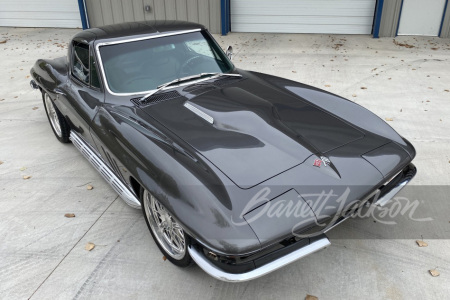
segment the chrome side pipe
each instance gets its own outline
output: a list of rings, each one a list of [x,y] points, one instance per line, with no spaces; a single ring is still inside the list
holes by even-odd
[[[119,179],[106,163],[104,163],[100,156],[86,143],[83,140],[78,134],[71,130],[70,139],[75,146],[86,158],[95,168],[126,203],[130,206],[137,209],[141,209],[141,204],[135,194],[123,181]]]

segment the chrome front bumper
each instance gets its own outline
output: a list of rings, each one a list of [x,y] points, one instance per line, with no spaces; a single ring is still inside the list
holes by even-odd
[[[220,280],[230,282],[241,282],[251,280],[265,275],[280,268],[326,247],[330,245],[329,239],[325,237],[316,241],[315,241],[308,245],[279,258],[249,272],[236,274],[226,272],[220,269],[209,261],[205,256],[192,245],[188,246],[188,250],[190,255],[200,268],[213,277]]]
[[[387,203],[401,190],[413,179],[417,172],[416,168],[411,162],[409,165],[393,178],[392,178],[386,186],[387,190],[386,193],[382,194],[375,203],[376,205],[383,206]]]
[[[241,282],[256,279],[304,257],[320,250],[330,245],[328,238],[324,236],[324,237],[311,243],[288,254],[250,271],[242,273],[229,273],[219,268],[206,258],[205,255],[194,246],[190,245],[188,249],[190,255],[200,268],[213,277],[220,280],[230,282]],[[390,200],[404,187],[410,182],[415,175],[417,171],[414,165],[411,163],[389,181],[379,190],[377,190],[379,198],[372,202],[378,205],[383,206]],[[333,226],[328,228],[325,232],[329,230],[347,219],[351,216],[351,215],[340,218]],[[369,196],[369,197],[373,197],[373,193]]]

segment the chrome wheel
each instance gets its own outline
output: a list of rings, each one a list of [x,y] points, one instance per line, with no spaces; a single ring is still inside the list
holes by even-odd
[[[49,95],[45,92],[44,100],[46,108],[46,111],[52,127],[58,137],[62,137],[62,133],[60,123],[58,116],[51,99]]]
[[[184,258],[186,254],[186,244],[185,235],[183,229],[158,200],[146,190],[144,190],[143,197],[144,210],[149,224],[154,236],[159,244],[165,251],[169,255],[176,260],[180,260]]]

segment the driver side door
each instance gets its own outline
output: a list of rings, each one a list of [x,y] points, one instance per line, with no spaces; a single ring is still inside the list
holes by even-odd
[[[58,97],[63,108],[63,112],[72,130],[76,132],[95,149],[95,144],[90,134],[91,123],[99,108],[104,103],[104,94],[97,70],[97,64],[95,56],[93,54],[93,46],[81,41],[73,40],[71,46],[69,65],[69,73],[66,87]]]

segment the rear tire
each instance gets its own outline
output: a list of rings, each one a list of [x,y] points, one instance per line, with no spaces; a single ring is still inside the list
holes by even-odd
[[[48,93],[42,91],[42,96],[45,109],[50,125],[57,139],[62,143],[70,143],[69,135],[70,137],[70,128],[65,119],[53,102]]]
[[[180,225],[160,202],[149,192],[145,189],[141,187],[140,194],[143,213],[148,227],[156,244],[165,257],[174,264],[180,267],[187,267],[193,263],[187,248],[190,240],[188,236]]]

